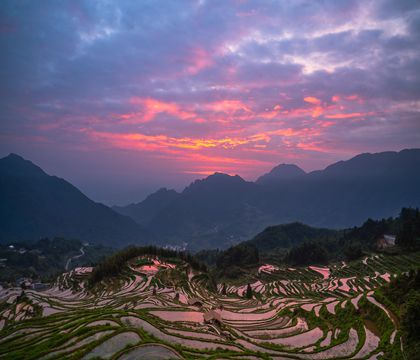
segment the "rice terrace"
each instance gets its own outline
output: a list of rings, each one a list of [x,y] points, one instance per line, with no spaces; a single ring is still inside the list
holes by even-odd
[[[129,249],[130,254],[145,253],[130,259],[121,274],[110,281],[98,274],[94,285],[88,282],[93,280],[91,267],[78,267],[60,276],[51,288],[43,291],[12,289],[2,289],[1,294],[1,307],[0,358],[16,359],[280,359],[378,359],[386,352],[402,359],[402,344],[398,317],[392,304],[381,290],[397,276],[408,279],[414,275],[407,271],[420,262],[420,253],[405,255],[371,255],[357,261],[332,263],[327,267],[305,267],[287,268],[266,264],[248,273],[248,284],[212,284],[207,273],[200,270],[195,263],[173,251],[139,250]]]

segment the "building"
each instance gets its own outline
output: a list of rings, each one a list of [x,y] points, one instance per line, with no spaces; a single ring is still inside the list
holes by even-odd
[[[198,306],[202,306],[203,304],[203,302],[199,299],[195,297],[193,297],[188,299],[188,303],[189,305]]]
[[[394,235],[385,234],[377,240],[377,248],[380,249],[384,249],[390,247],[395,246],[395,244],[396,236]]]
[[[218,324],[218,325],[222,324],[222,319],[221,314],[213,310],[209,310],[209,311],[203,314],[205,324],[206,323]]]

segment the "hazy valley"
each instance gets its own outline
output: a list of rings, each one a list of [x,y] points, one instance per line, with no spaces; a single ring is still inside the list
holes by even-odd
[[[418,339],[420,236],[420,213],[414,207],[420,205],[420,150],[405,150],[399,153],[364,154],[308,174],[291,165],[280,165],[253,183],[240,178],[219,173],[194,182],[181,193],[163,188],[139,203],[112,209],[92,201],[65,180],[48,175],[35,165],[14,154],[0,160],[1,221],[0,270],[0,358],[11,359],[358,359],[396,359],[417,357]]]

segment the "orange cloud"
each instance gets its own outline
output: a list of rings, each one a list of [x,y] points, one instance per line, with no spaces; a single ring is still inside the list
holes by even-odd
[[[321,100],[315,97],[309,96],[310,97],[306,97],[305,96],[304,101],[315,105],[319,105],[321,104]]]
[[[312,117],[316,118],[322,115],[324,111],[324,110],[321,106],[317,106],[317,108],[316,106],[312,113]]]
[[[350,118],[359,117],[367,115],[367,113],[354,112],[356,113],[351,113],[343,114],[343,113],[327,115],[324,117],[331,119],[345,119]]]
[[[312,111],[311,117],[316,118],[322,115],[324,111],[323,107],[321,105],[321,100],[315,97],[311,96],[304,98],[304,101],[314,105],[316,105],[316,106]]]
[[[171,137],[164,135],[147,135],[140,133],[114,133],[85,130],[85,132],[94,139],[101,140],[105,140],[118,147],[149,151],[171,149],[184,149],[197,150],[209,148],[213,148],[232,149],[245,144],[262,140],[260,138],[255,138],[251,137],[247,138],[234,138],[226,137],[219,139],[198,139],[186,137],[181,138]]]

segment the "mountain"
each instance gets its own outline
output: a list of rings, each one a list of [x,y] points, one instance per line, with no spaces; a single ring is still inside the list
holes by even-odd
[[[246,267],[256,262],[272,264],[286,263],[302,265],[308,265],[330,261],[339,261],[343,260],[350,261],[362,258],[368,253],[397,245],[393,252],[405,251],[414,252],[420,250],[420,210],[411,208],[402,208],[398,217],[378,220],[367,219],[361,226],[338,230],[312,227],[298,222],[273,226],[269,226],[250,240],[239,243],[226,250],[213,249],[200,251],[195,254],[196,258],[210,266],[216,266],[218,274],[227,277],[235,274],[234,267]],[[384,238],[389,238],[391,242],[385,242]],[[252,263],[250,256],[254,259]]]
[[[244,180],[239,176],[231,176],[220,173],[216,173],[201,180],[197,180],[183,190],[181,195],[156,215],[150,224],[150,229],[167,242],[188,242],[190,249],[199,249],[209,247],[223,247],[246,239],[250,233],[254,233],[260,230],[261,218],[260,211],[254,203],[259,193],[258,185]]]
[[[177,244],[186,242],[191,250],[207,248],[225,248],[241,241],[248,240],[270,225],[300,222],[317,227],[339,229],[362,224],[366,218],[378,219],[397,215],[402,207],[420,207],[420,149],[411,149],[398,152],[385,152],[373,154],[360,154],[346,161],[340,161],[321,170],[305,173],[294,165],[280,165],[254,183],[245,181],[240,177],[216,173],[204,179],[195,181],[173,200],[157,211],[149,223],[148,228],[157,234],[162,241]]]
[[[16,155],[12,155],[0,160],[0,241],[27,240],[45,237],[61,236],[102,243],[114,246],[151,241],[150,233],[154,234],[160,243],[179,245],[186,243],[191,251],[206,248],[226,248],[239,242],[251,239],[270,225],[300,222],[314,227],[340,229],[362,224],[367,218],[378,219],[397,215],[402,207],[420,207],[420,149],[411,149],[398,152],[387,152],[372,154],[361,154],[349,160],[335,163],[322,170],[306,173],[291,165],[281,165],[272,171],[268,181],[247,182],[240,177],[217,173],[193,182],[180,193],[171,190],[161,189],[138,204],[115,208],[119,212],[130,216],[124,216],[101,204],[94,203],[73,186],[64,180],[47,174],[38,167]]]
[[[243,268],[247,269],[250,266],[255,266],[259,262],[272,264],[285,263],[288,255],[290,251],[295,251],[301,246],[310,246],[316,248],[323,248],[323,244],[329,244],[329,248],[336,247],[337,240],[343,232],[329,229],[316,228],[300,223],[293,223],[274,226],[269,226],[250,240],[239,243],[225,250],[214,249],[208,250],[201,250],[194,255],[209,266],[215,267],[214,275],[219,278],[236,278],[244,275]],[[304,261],[315,259],[316,252],[306,254]],[[297,254],[298,259],[300,254]]]
[[[60,178],[46,174],[41,168],[15,154],[11,154],[4,158],[0,159],[0,242],[5,242],[25,240],[34,240],[44,237],[51,237],[59,236],[69,238],[75,238],[79,240],[116,246],[120,246],[132,243],[140,244],[152,240],[151,235],[142,227],[128,217],[120,215],[106,206],[92,201],[71,184]]]
[[[265,211],[273,215],[281,223],[292,221],[300,221],[313,226],[339,228],[344,228],[360,224],[368,217],[376,219],[397,215],[402,207],[419,207],[420,200],[420,149],[411,149],[398,152],[386,152],[374,154],[361,154],[347,161],[341,161],[329,166],[324,170],[312,172],[287,184],[277,183],[266,185],[266,196]]]
[[[120,214],[128,216],[135,220],[139,224],[147,226],[157,213],[161,211],[173,201],[181,195],[174,190],[169,190],[165,188],[162,188],[150,195],[142,202],[125,206],[113,206],[112,209]]]
[[[257,184],[266,184],[274,181],[283,180],[291,180],[306,174],[302,169],[297,166],[293,164],[280,164],[272,169],[270,172],[259,177],[256,181]]]
[[[252,239],[244,243],[246,244],[255,246],[260,252],[271,252],[280,249],[286,249],[300,244],[307,240],[309,241],[334,238],[338,233],[336,230],[313,227],[296,222],[295,223],[285,224],[268,227],[258,234]]]
[[[39,240],[28,242],[14,242],[11,247],[9,244],[0,244],[0,258],[3,259],[1,266],[0,277],[0,282],[4,284],[6,282],[15,283],[16,279],[27,277],[34,279],[49,281],[56,278],[57,274],[74,268],[80,266],[89,266],[101,260],[104,256],[108,256],[116,250],[110,247],[106,247],[101,245],[90,245],[84,244],[79,240],[73,240],[61,238],[43,238]]]

